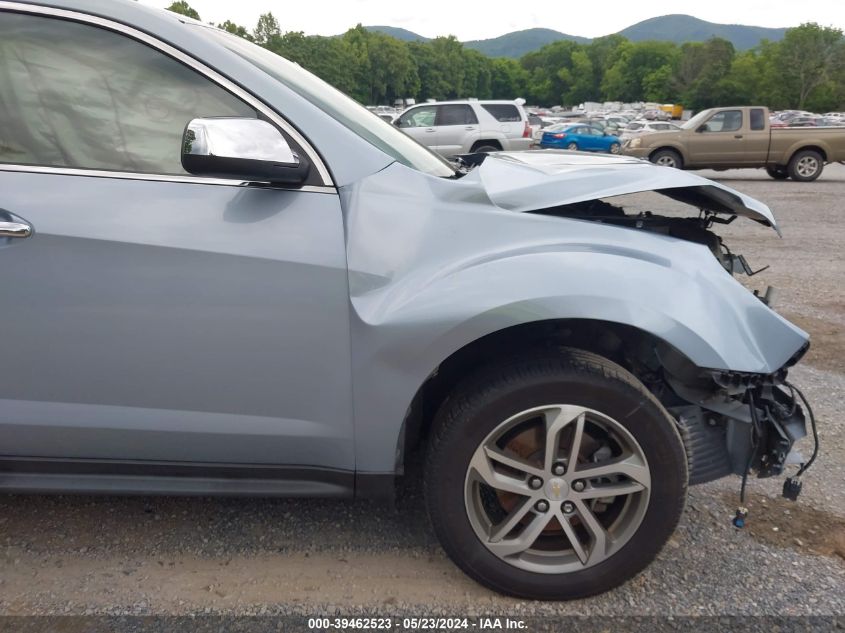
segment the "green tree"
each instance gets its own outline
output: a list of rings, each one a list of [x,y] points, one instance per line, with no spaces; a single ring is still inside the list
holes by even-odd
[[[616,34],[594,39],[587,47],[586,50],[591,62],[593,75],[592,80],[592,88],[590,100],[604,98],[601,88],[603,84],[607,70],[617,62],[628,41],[624,36]]]
[[[471,49],[463,48],[462,53],[462,64],[464,67],[464,96],[482,99],[489,99],[492,95],[492,59],[477,51]]]
[[[272,49],[274,40],[281,37],[281,27],[271,11],[260,16],[253,34],[255,43]]]
[[[686,43],[681,46],[679,55],[670,82],[670,92],[687,107],[697,110],[727,104],[732,101],[728,88],[731,84],[726,81],[731,71],[736,52],[730,41],[715,37],[703,43]]]
[[[719,95],[726,97],[725,102],[740,105],[757,105],[770,103],[763,89],[763,78],[764,70],[759,51],[752,49],[735,56],[728,74],[719,83],[715,91]]]
[[[837,28],[820,26],[814,23],[807,23],[788,30],[783,40],[771,51],[772,55],[767,69],[769,85],[779,82],[779,88],[776,92],[781,104],[792,104],[802,109],[806,107],[814,92],[828,82],[839,77],[845,61],[845,43],[843,43],[843,31]]]
[[[632,101],[646,100],[646,92],[654,101],[660,96],[668,97],[671,91],[667,86],[660,84],[671,80],[671,71],[674,67],[679,55],[678,46],[671,42],[646,41],[634,43],[628,43],[620,47],[620,54],[616,62],[607,70],[602,86],[602,91],[609,100]]]
[[[528,74],[529,82],[527,99],[531,102],[546,105],[558,104],[564,101],[566,97],[578,83],[578,78],[573,72],[574,65],[573,56],[577,51],[582,50],[581,45],[568,40],[560,40],[542,47],[537,51],[526,54],[520,61]]]
[[[585,48],[578,48],[572,52],[571,62],[572,66],[569,72],[570,78],[569,89],[564,93],[562,101],[564,103],[574,105],[597,98],[597,93],[594,81],[595,74],[591,58]]]
[[[201,20],[200,16],[197,11],[190,6],[185,0],[175,0],[171,5],[167,7],[167,10],[192,18],[196,20]]]
[[[218,24],[218,27],[228,32],[253,42],[253,37],[245,27],[236,24],[229,20],[227,20],[221,24]]]
[[[508,58],[493,58],[491,62],[491,99],[513,99],[517,97],[523,97],[527,94],[528,78],[527,73],[520,63],[516,60]]]
[[[409,50],[417,66],[420,85],[420,94],[423,98],[450,99],[467,96],[464,83],[466,72],[464,64],[463,45],[453,36],[436,38],[428,42],[408,42]]]

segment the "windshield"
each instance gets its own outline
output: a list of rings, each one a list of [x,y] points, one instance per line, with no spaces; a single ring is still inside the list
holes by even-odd
[[[681,126],[679,126],[683,129],[694,129],[700,126],[703,122],[709,118],[713,111],[712,109],[708,109],[700,112],[696,115],[691,118]]]
[[[434,176],[453,177],[456,171],[446,161],[352,99],[296,64],[240,37],[218,29],[203,27],[227,48],[262,70],[322,110],[343,125],[402,164]]]

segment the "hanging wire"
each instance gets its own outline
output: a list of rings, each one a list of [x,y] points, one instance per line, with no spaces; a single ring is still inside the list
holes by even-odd
[[[801,466],[795,476],[796,478],[801,476],[813,463],[817,457],[819,449],[819,441],[816,422],[812,409],[809,403],[802,392],[796,387],[788,382],[784,383],[799,396],[805,408],[811,424],[814,442],[814,447],[813,452],[809,460]]]

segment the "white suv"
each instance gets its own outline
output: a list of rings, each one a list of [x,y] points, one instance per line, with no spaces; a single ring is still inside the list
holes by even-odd
[[[420,104],[407,108],[394,122],[403,131],[422,144],[448,158],[464,153],[530,149],[532,137],[527,115],[522,106],[512,101],[467,101],[463,100]]]

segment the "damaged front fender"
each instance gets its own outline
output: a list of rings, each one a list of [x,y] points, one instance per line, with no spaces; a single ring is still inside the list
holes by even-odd
[[[494,204],[480,179],[449,180],[435,179],[396,164],[341,191],[345,215],[352,321],[354,395],[357,441],[377,450],[358,451],[361,471],[378,472],[393,470],[386,457],[397,444],[401,423],[418,388],[445,359],[466,345],[486,335],[517,325],[553,319],[592,319],[628,325],[648,333],[674,347],[698,367],[757,373],[773,373],[804,345],[808,335],[773,312],[726,273],[706,247],[670,237],[591,222],[506,211]],[[387,420],[396,422],[394,434],[385,434]]]

